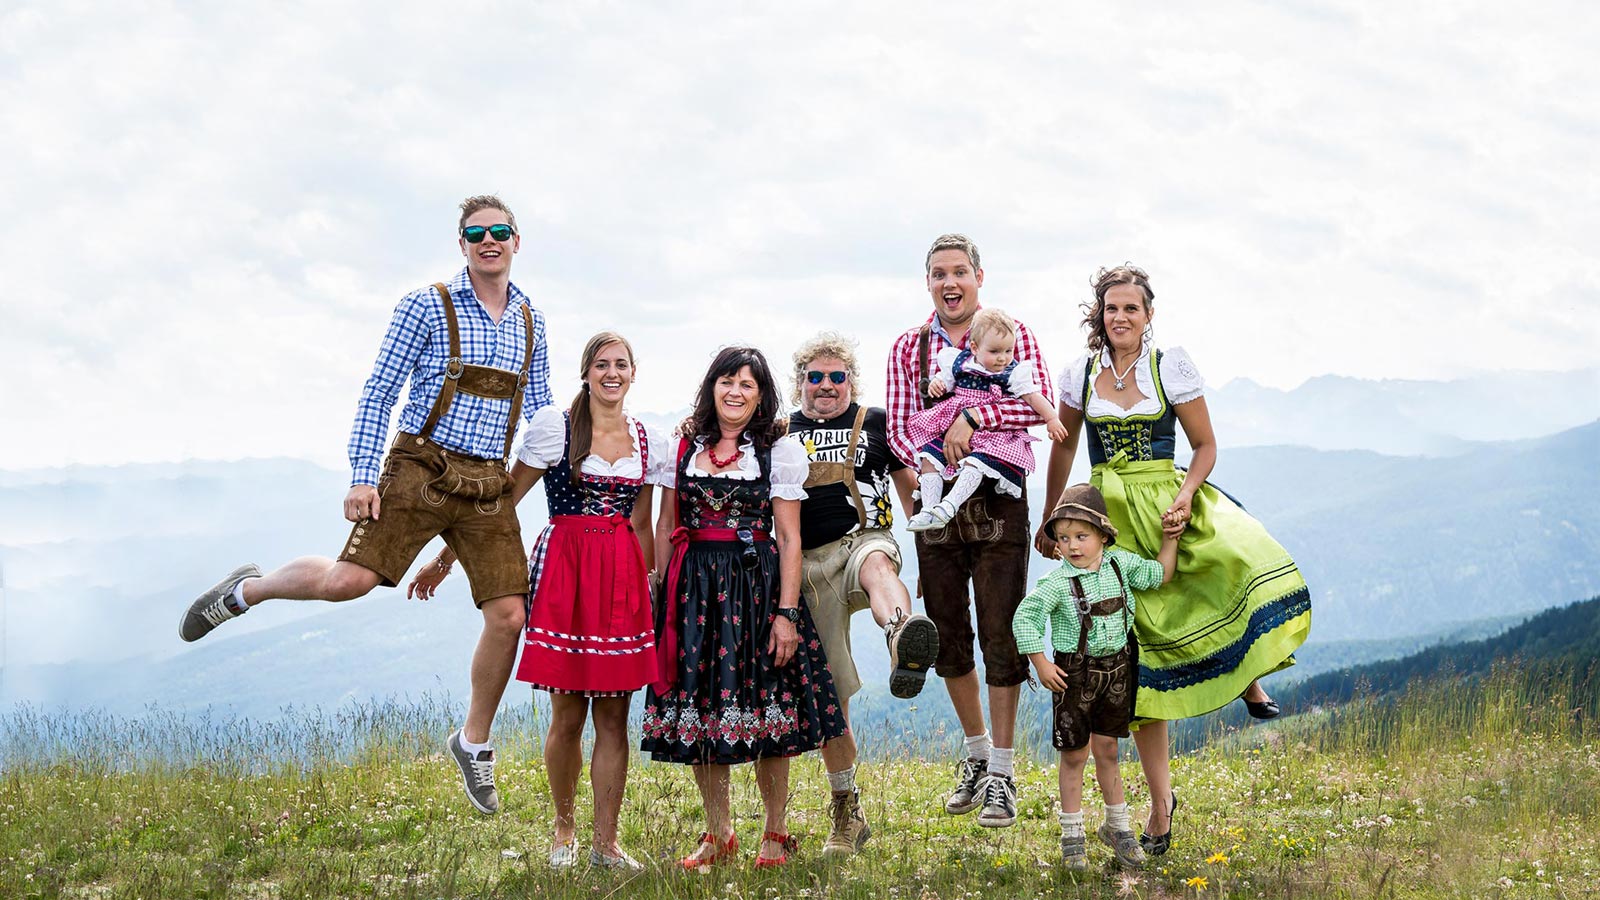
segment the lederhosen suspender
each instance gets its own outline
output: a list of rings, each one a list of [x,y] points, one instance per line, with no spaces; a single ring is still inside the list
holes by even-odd
[[[863,500],[855,474],[856,452],[868,407],[859,406],[848,442],[844,462],[840,463],[821,461],[814,461],[809,464],[808,474],[804,488],[842,483],[846,485],[853,500],[858,514],[858,526],[864,530],[868,524]]]
[[[502,458],[508,464],[527,385],[535,340],[531,311],[526,304],[521,307],[525,329],[525,351],[521,369],[512,380],[511,373],[497,368],[464,363],[461,357],[461,340],[455,308],[449,291],[443,283],[434,283],[434,288],[442,300],[448,329],[449,351],[443,385],[419,434],[423,438],[431,438],[431,433],[451,405],[458,389],[465,393],[491,399],[511,399],[511,406]]]
[[[917,384],[919,400],[923,409],[927,409],[934,405],[935,401],[929,394],[931,379],[929,363],[929,356],[931,332],[931,324],[924,324],[919,331],[918,354],[918,379]]]
[[[1103,599],[1091,604],[1087,601],[1086,593],[1082,584],[1082,576],[1074,576],[1070,581],[1080,625],[1080,633],[1076,654],[1086,661],[1087,657],[1087,643],[1092,614],[1109,615],[1121,610],[1125,631],[1131,635],[1132,627],[1129,617],[1126,599],[1128,589],[1116,560],[1108,555],[1107,559],[1117,580],[1123,596]]]

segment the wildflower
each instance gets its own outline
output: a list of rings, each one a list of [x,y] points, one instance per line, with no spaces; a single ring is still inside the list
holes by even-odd
[[[1212,864],[1220,864],[1225,865],[1229,863],[1229,858],[1224,851],[1218,851],[1206,859],[1206,862]]]
[[[1141,882],[1139,878],[1127,872],[1124,872],[1119,875],[1118,880],[1117,895],[1121,897],[1136,896],[1136,889]]]
[[[1198,892],[1206,889],[1208,885],[1208,879],[1203,876],[1195,876],[1186,880],[1185,884],[1193,888]]]

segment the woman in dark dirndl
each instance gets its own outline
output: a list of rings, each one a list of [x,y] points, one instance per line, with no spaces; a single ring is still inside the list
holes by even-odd
[[[658,613],[660,675],[646,694],[642,746],[654,760],[692,765],[707,822],[697,849],[680,863],[691,870],[735,859],[739,846],[729,811],[729,766],[752,761],[765,810],[765,827],[755,866],[782,866],[796,846],[786,830],[789,759],[843,734],[845,723],[817,633],[799,595],[801,552],[798,512],[809,467],[805,449],[785,432],[778,393],[765,357],[753,348],[734,347],[721,350],[703,379],[691,416],[680,426],[670,479],[664,480],[657,543],[671,542],[673,554],[662,583]]]

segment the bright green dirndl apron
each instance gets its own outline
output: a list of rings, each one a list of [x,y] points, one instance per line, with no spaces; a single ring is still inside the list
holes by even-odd
[[[1135,632],[1139,645],[1139,684],[1135,714],[1138,720],[1174,720],[1208,713],[1235,700],[1255,678],[1293,665],[1293,652],[1307,639],[1312,609],[1308,588],[1292,558],[1252,516],[1207,482],[1193,495],[1191,520],[1180,541],[1175,578],[1153,591],[1139,591],[1135,611]],[[1153,447],[1148,433],[1143,440],[1094,441],[1090,447],[1121,445],[1114,455],[1094,465],[1090,482],[1104,494],[1110,519],[1118,530],[1117,546],[1152,559],[1159,555],[1162,515],[1174,500],[1185,479],[1171,458],[1134,460],[1128,451]],[[1159,353],[1152,352],[1149,363],[1162,407],[1158,415],[1138,418],[1170,427],[1174,414],[1159,381]],[[1085,418],[1091,428],[1127,427],[1127,420],[1102,419]],[[1083,407],[1087,412],[1089,385],[1086,381]],[[1157,435],[1155,448],[1171,447]],[[1085,377],[1094,378],[1092,362]]]

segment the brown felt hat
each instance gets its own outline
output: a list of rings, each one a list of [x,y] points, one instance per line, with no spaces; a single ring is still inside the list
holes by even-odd
[[[1106,535],[1108,542],[1115,542],[1118,533],[1108,516],[1106,503],[1101,492],[1090,484],[1085,483],[1068,487],[1062,494],[1057,505],[1045,523],[1045,532],[1053,537],[1053,523],[1058,520],[1076,520],[1088,523]]]

